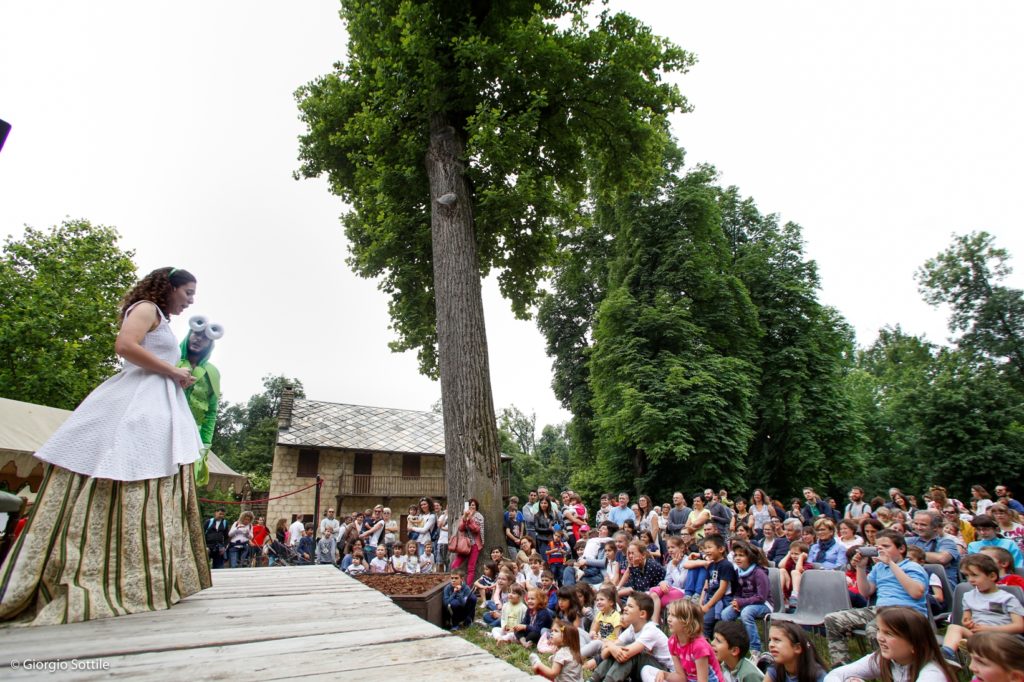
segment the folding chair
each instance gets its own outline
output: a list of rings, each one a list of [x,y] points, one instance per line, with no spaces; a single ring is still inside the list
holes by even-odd
[[[925,564],[924,568],[929,575],[935,575],[940,579],[945,610],[938,612],[932,614],[933,622],[939,623],[948,618],[951,610],[952,601],[954,592],[953,587],[950,583],[944,566],[940,564]],[[929,593],[931,588],[929,587]]]
[[[778,621],[793,622],[803,627],[823,628],[825,615],[852,608],[846,583],[846,576],[842,571],[822,570],[809,570],[802,575],[799,600],[795,613],[770,613],[771,623]]]
[[[768,567],[770,589],[770,593],[773,606],[773,612],[780,613],[785,610],[785,606],[781,580],[781,573],[779,569],[775,567]],[[762,624],[762,642],[766,643],[768,640],[769,623],[772,613],[769,613],[764,616]]]

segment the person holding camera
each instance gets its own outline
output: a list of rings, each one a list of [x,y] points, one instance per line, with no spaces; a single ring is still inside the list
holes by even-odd
[[[833,665],[841,665],[849,662],[848,642],[856,629],[865,628],[869,640],[874,639],[876,628],[874,621],[877,607],[887,606],[905,606],[915,609],[925,616],[929,616],[926,598],[929,577],[923,567],[908,559],[906,541],[902,535],[890,530],[879,531],[874,547],[859,547],[850,562],[856,571],[857,589],[866,600],[877,594],[877,599],[874,606],[844,610],[827,615],[824,620],[830,655]],[[875,565],[868,572],[867,561],[874,555]]]

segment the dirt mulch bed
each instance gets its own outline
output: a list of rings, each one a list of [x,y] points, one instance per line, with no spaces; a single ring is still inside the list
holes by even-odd
[[[362,574],[354,577],[360,582],[389,596],[396,595],[419,595],[427,592],[438,585],[449,581],[449,574],[421,574],[417,575],[397,574]]]

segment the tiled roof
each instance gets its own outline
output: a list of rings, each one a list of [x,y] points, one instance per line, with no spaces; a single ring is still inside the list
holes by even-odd
[[[403,453],[444,455],[444,432],[442,415],[428,412],[332,403],[300,399],[295,399],[291,411],[290,426],[279,428],[277,444],[302,447],[316,447]]]

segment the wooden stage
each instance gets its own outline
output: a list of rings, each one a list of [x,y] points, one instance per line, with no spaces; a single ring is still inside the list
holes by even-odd
[[[25,679],[238,680],[253,681],[313,677],[366,682],[404,679],[422,681],[526,680],[530,676],[466,641],[402,610],[385,596],[328,566],[232,569],[214,571],[214,587],[186,599],[169,610],[66,625],[0,629],[0,679]]]

